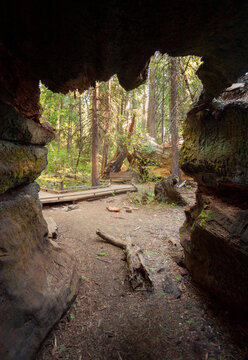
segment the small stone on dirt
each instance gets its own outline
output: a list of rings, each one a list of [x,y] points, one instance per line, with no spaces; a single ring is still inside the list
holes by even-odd
[[[68,205],[68,206],[65,211],[70,211],[74,210],[79,209],[79,205],[77,205],[71,204],[73,205]]]
[[[168,275],[166,275],[164,281],[163,289],[165,293],[171,294],[175,299],[177,299],[181,297],[181,292],[177,286],[171,279]]]
[[[121,209],[116,207],[107,206],[106,209],[111,212],[120,212]]]

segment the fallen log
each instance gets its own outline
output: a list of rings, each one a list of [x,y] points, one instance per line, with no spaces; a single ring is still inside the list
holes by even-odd
[[[125,241],[114,237],[99,230],[95,233],[107,242],[124,250],[126,256],[128,267],[129,276],[129,280],[133,289],[133,290],[140,291],[142,290],[151,291],[153,290],[153,283],[150,277],[149,271],[145,265],[143,253],[142,249],[135,244],[131,242],[130,238]]]

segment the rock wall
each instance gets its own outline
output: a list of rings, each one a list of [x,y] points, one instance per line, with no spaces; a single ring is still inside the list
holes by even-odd
[[[78,279],[75,268],[75,259],[61,248],[53,241],[49,239],[47,225],[42,215],[41,206],[38,197],[39,187],[34,181],[45,167],[47,163],[47,150],[43,145],[54,137],[53,131],[47,124],[43,126],[20,116],[8,105],[0,102],[0,358],[6,360],[12,359],[25,360],[33,358],[41,342],[52,327],[61,317],[75,297]]]
[[[39,80],[54,91],[66,93],[70,90],[78,89],[82,91],[98,80],[108,80],[111,75],[117,74],[121,84],[128,90],[136,87],[145,80],[150,56],[157,50],[168,53],[172,56],[180,56],[192,54],[202,56],[204,61],[198,72],[199,76],[204,84],[206,98],[210,99],[247,71],[247,62],[248,46],[247,39],[248,25],[247,21],[248,3],[230,0],[188,1],[175,0],[155,1],[151,0],[139,1],[118,1],[112,0],[78,1],[71,3],[64,0],[57,0],[40,2],[27,0],[5,3],[0,16],[0,66],[5,75],[0,77],[0,98],[6,103],[10,104],[27,118],[38,121],[41,111],[39,103]]]
[[[1,202],[0,213],[0,317],[0,358],[7,360],[27,360],[31,358],[45,335],[62,314],[75,295],[76,281],[75,269],[71,257],[46,238],[47,231],[37,199],[37,187],[31,184],[46,165],[46,151],[43,147],[53,136],[52,129],[47,125],[41,125],[39,121],[42,110],[39,101],[39,80],[54,91],[65,93],[75,89],[84,90],[97,81],[108,80],[111,75],[117,74],[122,85],[128,90],[140,85],[146,78],[150,56],[157,50],[176,56],[192,54],[202,56],[203,63],[198,72],[205,89],[200,103],[188,116],[185,132],[186,141],[182,151],[182,169],[199,182],[198,205],[187,212],[187,221],[183,230],[182,242],[185,249],[187,265],[193,275],[201,284],[222,297],[227,294],[227,302],[242,306],[247,303],[247,294],[244,288],[247,282],[246,251],[247,224],[246,215],[247,181],[246,104],[211,103],[212,99],[239,76],[246,72],[248,60],[247,21],[248,3],[229,0],[209,1],[181,0],[163,1],[69,1],[59,0],[39,2],[24,0],[17,2],[5,2],[0,13],[0,191]],[[234,289],[235,279],[239,285],[239,295],[232,302],[230,289]]]
[[[234,309],[248,316],[248,290],[247,286],[248,272],[248,154],[247,134],[248,130],[248,103],[234,93],[233,100],[225,100],[221,97],[200,110],[197,106],[189,112],[184,131],[185,139],[180,156],[181,165],[184,172],[195,178],[198,183],[197,205],[186,209],[186,220],[180,232],[182,245],[184,249],[186,265],[195,280],[203,287],[214,294]]]

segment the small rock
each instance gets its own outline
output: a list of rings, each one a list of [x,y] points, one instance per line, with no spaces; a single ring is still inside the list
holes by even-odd
[[[77,209],[79,209],[79,205],[77,205],[71,204],[73,205],[68,205],[68,206],[65,211],[71,211]]]
[[[177,286],[171,279],[168,275],[166,275],[164,280],[164,284],[163,288],[164,292],[170,294],[176,299],[180,298],[181,296],[181,292]]]
[[[116,207],[107,206],[106,209],[110,212],[120,212],[121,209]]]
[[[160,267],[157,271],[157,273],[161,273],[161,272],[165,271],[166,267],[165,269],[165,266]]]
[[[181,268],[181,266],[179,270],[181,275],[181,276],[185,276],[189,273],[188,272],[186,268]]]

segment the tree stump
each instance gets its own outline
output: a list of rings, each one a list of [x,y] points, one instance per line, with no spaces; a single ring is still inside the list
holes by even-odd
[[[178,185],[179,179],[177,175],[172,175],[167,178],[163,178],[160,182],[155,185],[154,194],[155,192],[155,200],[156,200],[160,202],[166,202],[175,203],[175,204],[184,206],[187,205],[187,201],[184,199],[179,191],[179,189]]]

